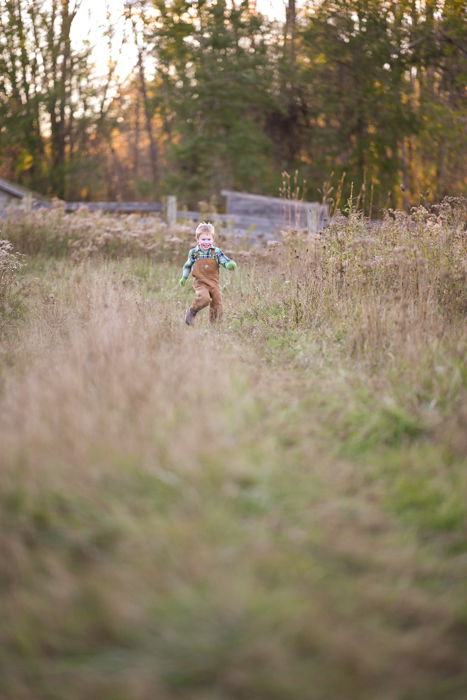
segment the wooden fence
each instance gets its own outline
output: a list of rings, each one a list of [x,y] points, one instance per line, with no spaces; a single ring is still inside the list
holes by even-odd
[[[260,235],[266,238],[273,237],[285,228],[306,229],[311,234],[317,234],[326,224],[329,217],[328,206],[319,203],[285,199],[228,190],[223,190],[222,195],[226,197],[226,214],[214,212],[202,212],[178,208],[176,196],[169,196],[164,203],[158,202],[65,202],[65,211],[70,212],[83,208],[93,211],[105,211],[119,213],[139,213],[143,214],[160,213],[164,216],[169,226],[173,226],[179,221],[186,219],[197,221],[203,220],[217,223],[221,222],[232,233],[242,235],[248,232],[254,235]],[[41,201],[33,203],[34,207],[51,207],[54,203]]]
[[[84,207],[92,211],[102,210],[104,211],[122,213],[137,213],[135,212],[147,213],[162,212],[164,209],[164,205],[159,202],[65,202],[65,210],[68,212],[72,212]]]

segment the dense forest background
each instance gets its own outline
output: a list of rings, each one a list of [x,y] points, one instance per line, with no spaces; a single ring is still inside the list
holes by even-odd
[[[110,14],[101,41],[109,46],[107,66],[97,65],[91,43],[71,41],[80,0],[0,0],[0,174],[45,194],[71,200],[160,200],[166,193],[177,194],[183,203],[194,207],[201,199],[220,204],[220,189],[227,188],[278,195],[285,186],[308,199],[345,202],[352,191],[369,214],[383,206],[407,206],[459,193],[465,186],[465,103],[467,29],[464,0],[313,0],[296,5],[295,0],[287,1],[284,22],[274,21],[256,11],[255,3],[238,0],[162,0],[123,2],[119,24],[125,26],[124,42],[133,44],[135,60],[124,79],[116,69],[114,55],[117,36],[114,17]]]

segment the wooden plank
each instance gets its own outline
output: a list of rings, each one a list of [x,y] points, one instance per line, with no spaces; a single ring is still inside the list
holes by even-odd
[[[158,202],[65,202],[65,211],[70,212],[83,208],[93,211],[104,210],[104,211],[125,213],[142,212],[158,212],[162,211],[162,204]]]

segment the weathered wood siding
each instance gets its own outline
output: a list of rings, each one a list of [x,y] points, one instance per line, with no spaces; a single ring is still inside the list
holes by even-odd
[[[311,227],[315,229],[309,232],[315,233],[324,227],[328,217],[328,206],[319,203],[299,201],[246,193],[228,190],[223,190],[222,193],[227,199],[226,211],[228,216],[235,217],[236,225],[240,228],[255,225],[258,232],[267,232],[274,233],[286,227],[306,229]]]
[[[21,200],[19,198],[12,195],[8,193],[1,189],[0,190],[0,207],[6,206],[12,203],[20,203]]]

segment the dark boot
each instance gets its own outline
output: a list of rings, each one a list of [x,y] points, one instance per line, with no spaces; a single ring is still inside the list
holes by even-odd
[[[190,326],[193,325],[194,320],[197,313],[197,311],[196,311],[191,308],[190,308],[186,311],[185,318],[185,323]]]

